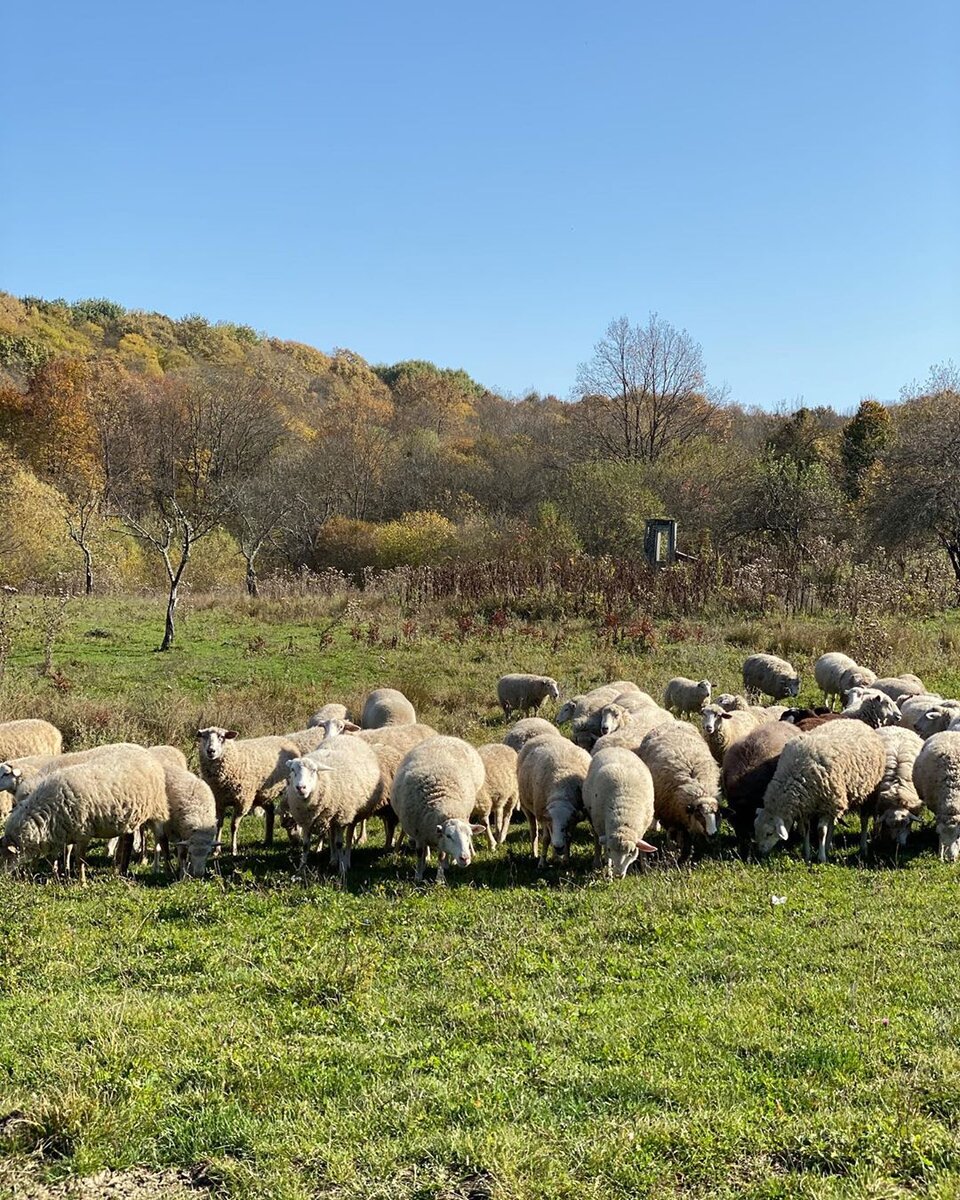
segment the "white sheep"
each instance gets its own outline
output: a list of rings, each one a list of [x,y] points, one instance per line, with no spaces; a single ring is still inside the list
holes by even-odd
[[[520,805],[527,817],[533,855],[538,858],[540,867],[545,866],[548,846],[553,846],[555,857],[568,861],[571,832],[582,812],[582,786],[591,762],[589,753],[565,739],[543,736],[527,743],[519,754],[517,767]],[[541,850],[540,843],[541,827],[545,835]]]
[[[710,699],[712,686],[709,680],[705,679],[698,682],[684,677],[674,677],[666,684],[663,707],[678,715],[698,714]]]
[[[639,755],[650,770],[654,785],[656,816],[661,825],[679,841],[682,861],[686,861],[692,852],[694,835],[712,836],[717,833],[720,788],[718,767],[702,737],[692,726],[680,720],[651,730],[641,744]]]
[[[362,729],[371,729],[394,725],[414,724],[417,720],[416,713],[413,705],[402,692],[392,688],[380,688],[370,693],[366,699],[362,711],[360,724]]]
[[[553,735],[558,737],[562,736],[556,726],[543,718],[534,717],[520,719],[507,731],[502,740],[504,744],[519,752],[526,743],[533,738],[544,734]]]
[[[854,686],[869,686],[875,678],[873,672],[858,666],[854,660],[847,655],[840,652],[828,652],[821,655],[814,664],[814,678],[824,696],[824,704],[832,706],[834,698],[841,699],[844,693]]]
[[[934,813],[940,845],[940,859],[953,863],[960,857],[960,732],[944,731],[933,735],[925,741],[915,760],[913,771],[913,782],[921,801]]]
[[[306,869],[312,839],[317,835],[329,837],[332,853],[338,866],[341,881],[345,881],[350,864],[354,831],[359,824],[381,808],[383,800],[383,778],[380,761],[372,746],[358,737],[335,736],[311,753],[291,760],[286,764],[287,779],[284,798],[287,808],[299,827],[301,848],[300,870]]]
[[[85,882],[85,852],[91,840],[121,838],[121,849],[117,857],[118,868],[124,872],[132,834],[145,825],[165,820],[168,814],[164,770],[158,760],[142,748],[122,749],[86,761],[64,766],[42,777],[27,797],[17,805],[7,819],[0,850],[6,865],[25,863],[40,855],[59,856],[73,845],[80,867],[81,882]]]
[[[707,704],[702,710],[701,720],[704,738],[716,762],[722,766],[725,753],[733,743],[743,738],[763,722],[755,713],[749,710],[739,710],[729,711],[715,704]]]
[[[414,843],[418,856],[416,880],[423,880],[430,847],[438,850],[437,883],[443,884],[445,864],[469,867],[473,856],[472,834],[485,832],[483,825],[471,823],[469,819],[485,779],[483,760],[474,748],[460,738],[439,736],[421,743],[408,753],[396,774],[391,793],[391,801],[405,833]]]
[[[59,729],[47,721],[38,719],[19,719],[0,723],[0,759],[7,761],[28,756],[51,755],[60,755],[62,748],[62,735]]]
[[[207,861],[215,846],[217,835],[217,820],[216,803],[212,790],[204,781],[170,758],[159,759],[164,772],[167,812],[163,819],[152,823],[153,832],[157,843],[153,869],[158,869],[161,850],[169,868],[170,862],[169,847],[172,840],[176,848],[179,877],[191,876],[200,879],[205,871]],[[155,748],[151,748],[151,753],[156,757]]]
[[[960,713],[960,701],[953,699],[938,699],[931,701],[927,696],[904,702],[901,712],[901,725],[905,728],[911,728],[924,740],[949,729],[952,722]]]
[[[760,854],[768,854],[780,840],[786,841],[794,824],[800,825],[804,832],[804,858],[810,858],[810,824],[816,823],[818,860],[825,863],[835,820],[850,810],[856,810],[866,803],[883,778],[886,760],[885,747],[876,731],[859,721],[835,720],[785,745],[755,820],[755,838]]]
[[[745,695],[757,697],[766,694],[775,702],[785,698],[796,697],[800,690],[800,677],[795,668],[787,661],[775,655],[764,653],[750,655],[743,663],[742,673]]]
[[[654,854],[657,848],[645,840],[644,836],[654,823],[654,789],[650,771],[637,755],[623,748],[610,747],[594,755],[582,786],[583,801],[594,833],[595,849],[594,866],[598,868],[605,863],[607,870],[621,879],[641,852]]]
[[[598,738],[591,749],[592,754],[611,746],[619,746],[637,752],[643,739],[650,730],[659,726],[674,723],[675,719],[672,714],[654,705],[632,714],[609,731]]]
[[[718,705],[728,711],[742,711],[751,707],[747,698],[740,694],[722,693],[712,698],[712,702]]]
[[[470,818],[485,825],[490,848],[494,849],[505,841],[513,813],[519,802],[519,787],[517,777],[517,752],[503,743],[492,743],[477,747],[485,769],[485,781],[477,796],[477,801]]]
[[[377,729],[360,731],[356,736],[372,746],[380,764],[383,783],[382,806],[371,815],[382,818],[385,831],[385,849],[392,850],[398,824],[398,819],[390,803],[390,795],[394,777],[404,757],[413,747],[430,738],[438,736],[437,730],[420,722],[408,725],[385,726]],[[366,831],[364,820],[354,844],[364,844]]]
[[[901,712],[896,702],[886,693],[865,687],[854,687],[845,694],[845,703],[840,715],[846,718],[859,720],[874,728],[897,725],[901,719]]]
[[[551,677],[529,674],[515,673],[502,676],[497,682],[497,697],[507,719],[514,712],[527,713],[537,711],[546,698],[559,699],[560,691],[557,681]]]
[[[236,856],[240,822],[254,807],[263,807],[266,819],[265,844],[272,844],[276,802],[283,793],[288,762],[302,754],[301,748],[287,737],[277,736],[240,739],[236,731],[218,727],[207,727],[197,730],[198,747],[201,776],[213,791],[217,807],[217,841],[219,841],[226,810],[231,808],[231,853]]]
[[[556,725],[562,725],[569,721],[575,726],[586,724],[594,713],[599,711],[605,704],[616,702],[623,694],[629,692],[636,693],[640,691],[636,684],[629,681],[616,681],[610,684],[601,685],[588,692],[570,698],[558,710],[555,717]]]
[[[894,677],[877,678],[871,686],[875,689],[883,692],[899,703],[906,697],[920,696],[926,694],[927,690],[921,680],[915,675],[907,673]]]
[[[324,705],[311,715],[307,723],[308,728],[319,727],[329,720],[340,720],[345,721],[349,718],[346,706],[340,703],[332,702]]]
[[[872,818],[874,838],[886,838],[903,847],[912,824],[921,820],[919,815],[923,806],[913,783],[913,769],[915,761],[924,743],[918,735],[904,728],[888,726],[876,729],[883,744],[885,753],[884,774],[878,787],[861,808],[861,856],[865,858],[868,847],[868,824]]]

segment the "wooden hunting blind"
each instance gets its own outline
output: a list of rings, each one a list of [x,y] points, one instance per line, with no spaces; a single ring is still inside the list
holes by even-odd
[[[677,521],[670,519],[647,519],[643,549],[648,562],[655,568],[671,565],[677,561]]]

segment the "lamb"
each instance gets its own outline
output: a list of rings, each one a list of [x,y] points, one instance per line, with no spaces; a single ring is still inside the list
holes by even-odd
[[[312,714],[307,723],[307,728],[313,728],[321,726],[329,720],[338,720],[347,721],[348,713],[345,705],[336,702],[326,704]]]
[[[833,697],[840,699],[844,692],[855,686],[869,686],[875,678],[873,672],[859,667],[851,657],[839,652],[829,652],[819,656],[814,665],[814,673],[815,679],[824,696],[824,703],[832,705]]]
[[[550,722],[540,717],[531,717],[522,719],[514,724],[507,732],[502,739],[503,743],[519,753],[523,746],[532,738],[546,734],[561,737],[559,730]]]
[[[788,742],[801,736],[799,729],[791,723],[780,721],[760,725],[732,744],[724,757],[721,770],[721,782],[726,804],[725,813],[733,827],[742,852],[747,848],[752,837],[757,809],[762,806],[764,793],[774,773],[783,748]]]
[[[59,856],[72,844],[80,865],[80,880],[86,882],[85,850],[93,839],[122,838],[116,865],[124,872],[132,834],[143,826],[167,819],[168,810],[164,771],[158,760],[141,747],[120,749],[85,761],[63,766],[44,776],[9,816],[0,845],[0,855],[8,867],[27,862],[40,855]]]
[[[861,720],[873,728],[896,725],[900,721],[901,713],[896,701],[884,693],[867,688],[854,688],[847,692],[847,701],[840,715],[845,718]]]
[[[931,704],[918,706],[921,711],[914,707],[912,701],[907,701],[901,714],[901,723],[904,728],[912,728],[923,740],[948,730],[953,719],[960,715],[960,701],[952,699],[944,699]]]
[[[654,728],[644,739],[638,753],[650,770],[654,785],[656,817],[664,828],[680,842],[681,861],[687,861],[692,852],[694,835],[712,836],[717,832],[719,801],[719,770],[704,740],[692,726],[680,721]]]
[[[592,760],[585,750],[564,739],[545,737],[529,741],[519,755],[517,768],[520,805],[526,815],[530,833],[532,852],[542,868],[546,862],[548,846],[553,846],[555,857],[568,862],[571,833],[582,812],[582,786]],[[540,848],[541,828],[545,836]]]
[[[381,688],[369,693],[363,707],[360,724],[362,729],[372,729],[395,725],[415,724],[417,719],[414,706],[400,691],[390,688]]]
[[[217,835],[217,819],[216,802],[211,788],[201,779],[169,758],[160,760],[164,773],[167,811],[163,819],[153,822],[153,830],[157,843],[154,866],[157,870],[161,849],[169,867],[169,845],[171,837],[175,842],[178,862],[178,877],[202,878],[207,861],[215,846]]]
[[[414,842],[418,855],[416,880],[422,882],[430,846],[438,849],[437,884],[443,884],[445,863],[468,867],[473,857],[472,834],[485,832],[484,825],[470,823],[470,815],[476,806],[478,794],[484,783],[485,775],[483,760],[474,748],[460,738],[439,736],[423,742],[408,753],[397,772],[391,793],[391,801],[404,831]]]
[[[746,696],[758,697],[766,693],[775,702],[788,697],[796,697],[800,690],[800,677],[795,668],[787,661],[772,654],[760,653],[749,656],[743,663],[742,674]]]
[[[583,801],[594,832],[595,850],[594,866],[598,868],[605,864],[607,871],[621,879],[641,852],[654,854],[657,848],[645,840],[644,836],[654,823],[654,788],[649,769],[635,754],[622,748],[610,747],[593,756],[582,786]]]
[[[341,883],[345,882],[350,863],[354,832],[357,825],[377,811],[383,803],[383,779],[380,762],[372,746],[359,738],[335,736],[311,753],[291,759],[286,766],[287,779],[284,798],[287,808],[299,827],[301,846],[300,869],[306,871],[311,841],[315,835],[329,836],[333,855],[338,864]]]
[[[956,862],[960,854],[960,732],[944,731],[933,735],[925,741],[915,761],[913,771],[913,783],[922,802],[934,813],[940,845],[940,859],[951,863]]]
[[[675,677],[668,682],[664,694],[664,708],[680,715],[699,713],[705,703],[709,702],[712,688],[710,681],[705,679],[698,682],[684,677]]]
[[[560,691],[557,681],[551,677],[528,674],[506,674],[499,679],[497,685],[498,700],[503,709],[505,717],[509,719],[512,712],[528,713],[537,711],[546,698],[559,699]]]
[[[197,731],[201,778],[212,788],[217,807],[217,839],[218,843],[227,807],[232,809],[231,828],[231,853],[236,856],[240,821],[255,807],[263,807],[266,816],[265,845],[272,844],[276,801],[283,795],[287,764],[302,753],[298,745],[286,737],[274,736],[240,739],[236,731],[218,727],[206,727]]]
[[[920,819],[919,814],[923,806],[913,783],[913,765],[924,743],[918,735],[909,730],[897,727],[883,727],[876,730],[883,743],[886,757],[883,777],[876,791],[861,808],[861,857],[866,857],[868,845],[868,823],[872,817],[874,838],[885,837],[902,847],[912,824]]]
[[[519,804],[519,787],[517,777],[517,752],[510,747],[501,743],[480,745],[478,752],[485,767],[485,781],[477,796],[476,804],[470,820],[482,822],[486,830],[491,851],[505,842],[513,812]]]
[[[916,732],[916,722],[925,715],[927,711],[942,704],[944,698],[936,693],[924,693],[918,696],[913,696],[903,701],[900,705],[901,714],[900,723],[902,727],[911,729]]]
[[[28,756],[48,755],[52,756],[59,755],[62,750],[62,735],[59,729],[47,721],[38,719],[22,719],[0,723],[0,759],[7,761]]]
[[[702,724],[703,734],[711,753],[718,764],[722,765],[726,752],[732,744],[744,737],[763,722],[750,710],[730,712],[715,704],[709,704],[702,709]]]
[[[857,809],[866,803],[883,778],[886,760],[884,744],[876,732],[860,721],[840,720],[825,724],[808,735],[790,742],[784,748],[755,820],[755,838],[760,854],[768,854],[780,840],[786,841],[794,824],[800,824],[804,830],[804,858],[810,860],[810,822],[816,822],[818,860],[825,863],[835,820],[851,809]]]

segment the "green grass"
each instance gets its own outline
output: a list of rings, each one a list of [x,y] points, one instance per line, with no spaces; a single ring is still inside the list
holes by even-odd
[[[810,869],[788,854],[761,865],[736,861],[726,839],[689,871],[665,864],[613,884],[595,877],[583,829],[569,869],[534,870],[520,824],[496,856],[483,849],[470,872],[451,874],[447,889],[413,883],[413,857],[382,852],[379,832],[357,853],[350,889],[341,893],[322,873],[309,887],[295,881],[287,842],[263,851],[251,820],[243,856],[203,883],[121,882],[102,866],[88,888],[0,879],[0,1114],[22,1111],[0,1154],[57,1178],[112,1166],[201,1164],[230,1196],[305,1200],[309,1197],[542,1198],[623,1197],[948,1197],[960,1194],[960,966],[956,871],[940,865],[927,831],[899,869],[857,867],[852,833],[843,836],[835,863]],[[560,663],[560,677],[585,683],[616,673],[659,687],[671,673],[710,674],[731,687],[744,652],[733,621],[635,660],[599,646],[587,626],[570,626],[559,650],[521,634],[458,640],[450,618],[405,646],[368,646],[337,625],[333,647],[320,647],[317,634],[336,609],[197,605],[188,615],[176,653],[155,655],[157,605],[144,601],[102,601],[74,608],[53,659],[68,687],[36,677],[43,631],[25,629],[8,664],[4,696],[9,715],[55,712],[81,730],[100,711],[99,733],[160,728],[185,745],[196,713],[240,709],[260,730],[326,699],[356,699],[374,682],[405,685],[439,728],[489,740],[502,734],[490,696],[500,670]],[[912,668],[942,688],[953,680],[941,646],[958,628],[952,620],[897,631],[897,659],[877,666]],[[804,642],[807,659],[837,635],[837,623],[768,623],[753,631],[761,646]]]

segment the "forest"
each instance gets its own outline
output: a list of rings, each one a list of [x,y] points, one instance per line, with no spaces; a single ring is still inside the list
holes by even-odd
[[[702,349],[692,336],[653,313],[642,323],[614,319],[582,362],[569,395],[496,395],[462,371],[419,360],[373,365],[351,349],[323,351],[239,325],[128,310],[104,298],[69,302],[0,294],[0,582],[10,587],[73,592],[163,590],[169,599],[165,646],[173,642],[175,604],[184,589],[258,592],[265,582],[340,573],[357,583],[372,571],[431,569],[458,588],[471,573],[530,569],[521,586],[537,587],[545,566],[607,579],[641,565],[645,520],[656,515],[679,520],[680,542],[705,600],[754,591],[808,611],[839,601],[840,590],[889,585],[894,605],[928,609],[954,603],[960,572],[960,372],[952,362],[932,366],[922,380],[904,385],[898,403],[838,396],[836,409],[784,402],[748,409],[708,381]]]

